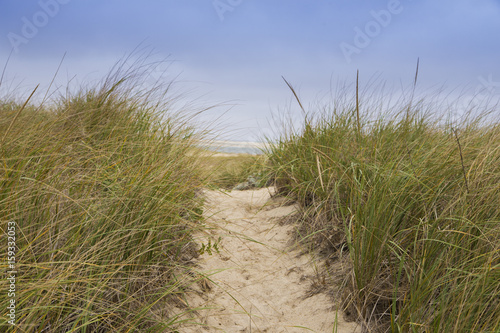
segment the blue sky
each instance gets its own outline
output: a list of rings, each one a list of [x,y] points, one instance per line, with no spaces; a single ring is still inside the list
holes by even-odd
[[[480,91],[488,97],[500,96],[500,0],[422,0],[331,0],[145,0],[141,1],[113,0],[52,0],[30,1],[0,0],[1,11],[0,30],[0,61],[3,65],[14,47],[2,89],[15,90],[24,94],[38,83],[43,87],[48,86],[62,57],[67,54],[56,82],[61,86],[74,77],[76,82],[88,82],[103,77],[112,65],[139,45],[154,52],[152,60],[168,59],[168,78],[177,77],[179,90],[186,92],[185,99],[196,99],[197,105],[226,104],[206,112],[203,119],[220,118],[226,131],[223,137],[240,140],[252,140],[273,130],[269,122],[272,114],[284,109],[291,113],[301,114],[281,77],[286,77],[296,88],[305,104],[312,104],[328,95],[333,82],[354,82],[356,69],[360,69],[362,83],[375,76],[396,90],[411,83],[414,75],[416,60],[420,58],[419,84],[422,90],[443,86],[447,89],[474,92]]]

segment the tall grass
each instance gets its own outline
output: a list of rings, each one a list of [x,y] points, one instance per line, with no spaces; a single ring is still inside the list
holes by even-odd
[[[0,186],[0,212],[2,233],[6,232],[8,221],[15,221],[17,251],[16,314],[17,332],[164,332],[172,330],[178,320],[169,310],[169,304],[179,302],[183,295],[182,266],[196,254],[191,241],[192,230],[198,228],[202,203],[196,194],[204,182],[200,175],[198,157],[190,151],[195,139],[195,131],[189,124],[190,119],[180,116],[169,109],[169,99],[159,87],[142,91],[143,75],[148,75],[146,67],[128,68],[123,64],[113,70],[102,83],[62,96],[51,105],[27,105],[6,101],[0,102],[1,173]],[[0,297],[0,325],[2,332],[8,329],[6,310],[9,298]],[[8,290],[3,279],[1,290]]]
[[[211,187],[229,190],[237,185],[246,181],[250,176],[255,178],[257,182],[256,186],[266,186],[267,182],[267,176],[265,172],[266,168],[266,160],[265,156],[261,155],[235,154],[226,155],[214,154],[207,151],[203,164],[204,168],[208,171],[207,179],[209,180],[208,185]]]
[[[389,106],[381,100],[360,97],[360,101],[344,99],[305,119],[305,126],[301,129],[285,128],[277,145],[271,145],[268,154],[279,192],[293,197],[300,203],[303,226],[331,255],[348,252],[350,267],[345,283],[348,289],[344,296],[345,310],[362,323],[365,331],[374,332],[500,332],[500,123],[491,117],[498,109],[471,110],[463,122],[452,122],[440,115],[439,103],[423,100]]]

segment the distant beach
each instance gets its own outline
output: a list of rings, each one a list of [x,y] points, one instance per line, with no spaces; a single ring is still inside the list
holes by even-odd
[[[219,140],[215,140],[211,141],[201,141],[200,146],[206,149],[214,151],[223,153],[238,154],[247,154],[258,155],[263,154],[263,150],[266,148],[266,143],[258,142],[227,141]]]

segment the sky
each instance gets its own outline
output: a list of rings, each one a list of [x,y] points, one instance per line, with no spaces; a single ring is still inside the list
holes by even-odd
[[[151,61],[165,61],[151,76],[175,81],[178,90],[186,101],[192,101],[192,108],[216,106],[200,116],[202,121],[214,121],[222,139],[255,141],[276,131],[272,120],[279,112],[287,112],[293,117],[300,117],[301,112],[283,78],[292,84],[307,108],[331,97],[331,92],[338,83],[353,84],[359,69],[361,86],[375,78],[395,91],[412,84],[418,58],[420,63],[418,87],[423,91],[441,87],[455,92],[475,94],[485,98],[499,98],[500,91],[500,0],[253,0],[44,0],[36,1],[0,0],[0,65],[8,64],[0,92],[26,96],[38,84],[47,89],[63,58],[53,89],[64,90],[68,83],[92,83],[104,77],[113,65],[131,53],[150,54]]]

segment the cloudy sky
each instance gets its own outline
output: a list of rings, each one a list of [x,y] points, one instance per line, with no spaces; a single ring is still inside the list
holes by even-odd
[[[203,116],[218,118],[226,130],[225,138],[240,140],[253,140],[271,131],[269,123],[272,114],[283,111],[300,114],[282,77],[292,83],[306,105],[325,98],[337,82],[352,83],[359,68],[362,84],[374,77],[392,87],[408,86],[413,80],[417,58],[420,58],[419,86],[424,90],[442,86],[454,90],[486,93],[489,97],[500,95],[500,0],[236,0],[46,0],[34,1],[0,0],[0,62],[3,66],[12,52],[1,90],[14,90],[22,95],[39,83],[44,87],[48,86],[64,54],[65,58],[57,79],[57,86],[63,86],[68,82],[92,82],[104,76],[113,64],[138,47],[153,52],[151,60],[166,59],[167,79],[176,78],[185,98],[195,100],[198,105],[223,104]]]

